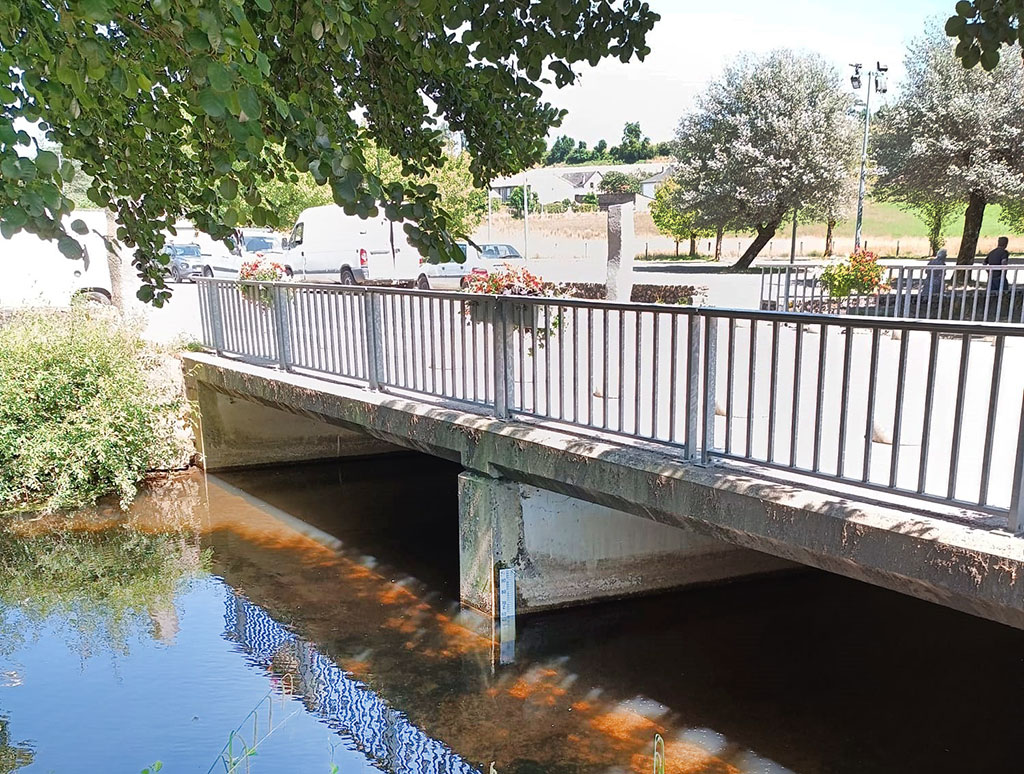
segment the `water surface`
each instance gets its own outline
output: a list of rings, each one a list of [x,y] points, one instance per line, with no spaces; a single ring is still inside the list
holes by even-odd
[[[71,518],[25,519],[0,538],[0,772],[136,772],[158,759],[166,772],[241,771],[266,772],[464,772],[628,772],[650,772],[655,735],[663,738],[667,772],[1019,772],[1017,706],[1024,685],[1024,633],[840,578],[816,572],[535,615],[519,622],[513,663],[503,664],[489,622],[458,607],[456,466],[416,454],[361,461],[276,468],[206,478],[194,472],[146,490],[127,516],[107,507]]]

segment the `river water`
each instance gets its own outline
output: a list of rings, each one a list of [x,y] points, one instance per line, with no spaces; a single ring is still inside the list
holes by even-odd
[[[412,455],[208,476],[191,472],[145,489],[128,515],[106,506],[74,516],[18,520],[0,538],[0,771],[136,773],[158,760],[167,773],[220,771],[326,774],[370,771],[503,774],[651,771],[656,743],[666,772],[727,773],[1021,772],[1019,706],[1024,690],[1024,633],[837,577],[808,573],[579,608],[520,619],[513,653],[496,645],[489,622],[457,606],[457,466]]]

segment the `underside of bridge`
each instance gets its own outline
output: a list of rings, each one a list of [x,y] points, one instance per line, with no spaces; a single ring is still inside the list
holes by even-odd
[[[389,453],[412,449],[456,462],[465,470],[459,477],[459,566],[462,603],[497,616],[500,570],[514,569],[516,610],[522,613],[688,585],[711,583],[810,565],[1024,629],[1024,541],[1002,532],[769,479],[725,466],[704,467],[675,457],[670,449],[588,438],[550,427],[498,420],[475,413],[196,353],[185,359],[186,385],[195,406],[200,451],[209,470]]]

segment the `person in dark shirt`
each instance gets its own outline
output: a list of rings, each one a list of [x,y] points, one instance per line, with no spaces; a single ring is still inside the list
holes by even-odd
[[[992,266],[1007,266],[1009,257],[1008,246],[1008,238],[1004,236],[999,238],[997,248],[988,253],[984,261],[985,265]],[[1004,292],[1006,288],[1006,269],[999,269],[997,270],[990,270],[988,292]]]

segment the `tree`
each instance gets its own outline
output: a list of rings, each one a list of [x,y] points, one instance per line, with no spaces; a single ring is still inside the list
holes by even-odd
[[[697,254],[696,242],[698,238],[713,234],[708,229],[700,227],[701,219],[697,212],[686,209],[680,195],[681,190],[676,182],[670,179],[666,181],[656,190],[654,200],[649,209],[654,223],[660,232],[673,238],[675,245],[675,255],[679,255],[679,243],[685,239],[689,239],[689,255],[694,258]]]
[[[554,142],[545,159],[546,164],[551,165],[565,162],[567,158],[574,148],[575,144],[574,140],[566,135],[560,135]]]
[[[600,191],[607,193],[632,193],[637,194],[641,192],[642,188],[642,183],[645,178],[643,174],[627,173],[613,170],[606,173],[603,177],[600,184]]]
[[[1019,140],[1024,132],[1024,73],[1019,62],[1005,61],[990,72],[964,68],[956,57],[952,43],[935,27],[910,43],[905,60],[906,78],[897,102],[880,116],[875,137],[875,155],[880,171],[875,190],[881,198],[898,201],[916,209],[944,202],[967,201],[962,240],[956,263],[968,264],[974,261],[986,204],[1024,197],[1024,158]]]
[[[836,226],[841,222],[847,220],[853,213],[855,209],[859,183],[859,178],[854,175],[854,160],[852,155],[850,159],[851,165],[843,185],[839,185],[825,189],[816,205],[806,209],[800,214],[804,219],[808,219],[812,222],[822,222],[826,224],[826,230],[824,256],[829,257],[834,254],[834,234]]]
[[[839,73],[818,56],[780,50],[763,57],[744,56],[727,68],[723,78],[712,83],[699,98],[697,110],[683,118],[677,131],[678,178],[685,208],[699,211],[710,225],[756,230],[756,237],[735,266],[746,269],[774,236],[789,211],[821,208],[839,187],[845,186],[856,157],[855,127],[849,113],[852,99],[841,91]]]
[[[507,201],[510,213],[514,219],[520,219],[524,217],[524,207],[523,186],[518,186],[512,190]],[[538,196],[534,190],[530,189],[529,192],[528,204],[530,213],[535,213],[539,212],[540,205]]]
[[[1010,201],[1002,203],[1002,210],[1000,220],[1012,231],[1017,234],[1024,234],[1024,201]]]
[[[673,155],[674,149],[674,145],[672,141],[664,141],[653,144],[653,158],[662,157],[669,157]]]
[[[625,62],[649,54],[645,37],[659,17],[641,0],[592,3],[583,0],[510,6],[499,0],[378,0],[374,2],[271,0],[95,0],[49,5],[30,0],[0,3],[0,229],[6,237],[23,229],[56,241],[63,254],[78,258],[82,248],[61,222],[73,205],[61,192],[72,167],[39,147],[39,138],[56,144],[93,179],[89,200],[118,213],[118,238],[134,249],[142,299],[160,305],[170,296],[159,254],[165,229],[183,216],[216,239],[228,239],[239,222],[239,201],[248,204],[256,224],[280,225],[280,217],[260,194],[261,183],[308,171],[349,214],[407,219],[407,236],[431,262],[462,258],[448,215],[432,184],[384,185],[363,150],[370,139],[401,160],[404,176],[415,180],[439,164],[445,143],[437,119],[474,149],[471,171],[477,186],[540,162],[546,151],[543,139],[565,114],[542,100],[542,78],[561,88],[576,81],[575,65],[613,55]],[[284,147],[284,161],[272,149]],[[35,136],[22,127],[35,124]]]
[[[625,125],[621,144],[611,149],[610,153],[613,158],[625,164],[631,164],[641,160],[653,158],[654,154],[650,139],[642,134],[639,122],[627,122]]]
[[[955,52],[966,68],[972,68],[980,62],[985,70],[994,70],[1000,62],[1000,49],[1004,46],[1013,46],[1024,43],[1024,28],[1021,23],[1024,18],[1024,0],[961,0],[955,4],[956,14],[947,20],[944,30],[948,36],[960,38]]]
[[[570,153],[566,159],[566,164],[585,164],[592,160],[592,154],[587,148],[587,143],[583,141],[579,141],[576,147]]]
[[[935,255],[945,244],[945,233],[955,213],[958,203],[940,198],[936,198],[930,201],[921,201],[916,203],[905,205],[905,209],[912,210],[924,223],[927,229],[930,255]]]
[[[602,139],[601,138],[595,146],[593,153],[593,159],[596,160],[605,158],[608,151],[608,145],[606,140]]]

